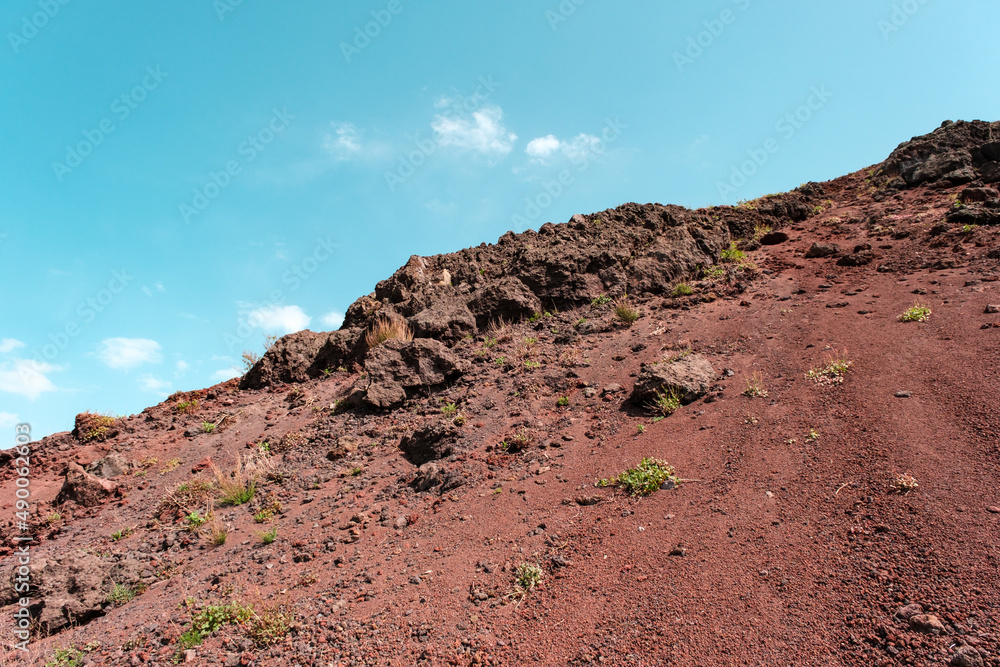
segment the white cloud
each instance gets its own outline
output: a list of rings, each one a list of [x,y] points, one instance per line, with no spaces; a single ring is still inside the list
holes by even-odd
[[[573,162],[579,162],[590,156],[601,153],[601,139],[593,135],[582,133],[569,140],[562,140],[551,134],[531,140],[528,144],[525,152],[530,157],[532,162],[545,164],[546,160],[558,152]]]
[[[8,353],[15,349],[26,346],[24,342],[11,338],[5,338],[0,341],[0,353]]]
[[[176,363],[175,368],[178,373],[182,373],[188,370],[190,366],[186,361],[182,360],[178,360]]]
[[[517,137],[514,133],[509,133],[503,124],[503,113],[500,107],[495,105],[487,105],[472,113],[471,118],[460,116],[436,116],[432,126],[439,144],[443,146],[453,146],[474,151],[488,156],[497,157],[509,154]]]
[[[362,148],[359,130],[351,123],[331,123],[334,132],[324,136],[323,147],[338,160],[348,160],[361,152]]]
[[[146,286],[141,287],[143,291],[147,297],[152,297],[154,293],[161,293],[165,292],[165,288],[161,282],[155,283],[153,288]]]
[[[20,420],[17,414],[14,414],[0,411],[0,428],[7,428],[12,427],[18,424]]]
[[[295,332],[307,328],[312,320],[298,305],[281,306],[272,305],[256,308],[248,313],[247,319],[249,326],[258,327],[266,331],[284,334]]]
[[[222,382],[233,378],[240,377],[243,373],[233,368],[229,368],[227,369],[221,369],[216,371],[211,375],[211,379],[217,382]]]
[[[54,391],[56,387],[45,374],[63,369],[60,367],[33,360],[18,359],[11,362],[0,364],[0,391],[23,395],[33,400],[43,393],[49,391]]]
[[[335,310],[328,313],[321,318],[321,321],[324,325],[333,329],[338,329],[343,324],[344,318],[344,314]]]
[[[102,340],[98,355],[103,362],[112,369],[127,370],[146,363],[158,363],[162,358],[160,344],[155,341],[147,339],[135,339],[119,337]]]
[[[170,382],[147,374],[138,380],[139,386],[144,390],[163,396],[169,395],[171,386],[172,386]]]
[[[561,147],[561,143],[559,139],[550,133],[549,135],[531,140],[527,145],[526,152],[531,158],[543,158],[547,157],[556,151]]]

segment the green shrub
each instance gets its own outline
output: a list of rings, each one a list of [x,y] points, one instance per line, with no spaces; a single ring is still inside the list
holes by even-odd
[[[902,313],[898,318],[899,321],[904,322],[926,322],[932,312],[930,308],[924,304],[916,303],[915,304]]]
[[[672,296],[677,297],[689,296],[693,295],[694,291],[688,284],[684,283],[680,283],[675,286],[672,292]]]
[[[734,263],[742,261],[745,257],[745,253],[737,248],[735,242],[731,242],[729,247],[721,251],[720,256],[720,263]]]
[[[633,496],[648,495],[659,489],[664,482],[671,480],[675,485],[679,483],[673,467],[664,461],[647,457],[642,459],[636,467],[628,469],[614,477],[601,480],[596,485],[600,487],[617,486],[622,488]]]
[[[649,401],[646,406],[649,411],[665,416],[669,415],[676,411],[680,407],[682,395],[676,388],[662,388],[655,392],[654,398]]]

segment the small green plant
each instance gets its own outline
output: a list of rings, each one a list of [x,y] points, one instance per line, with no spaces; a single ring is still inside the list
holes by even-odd
[[[603,294],[596,297],[591,300],[591,306],[594,307],[602,306],[611,303],[612,299],[608,296]]]
[[[199,509],[189,513],[185,519],[185,522],[190,532],[197,532],[203,524],[205,524],[208,519],[209,518],[201,516]]]
[[[534,370],[540,367],[542,363],[535,361],[529,360],[524,362],[524,366],[526,370]]]
[[[746,386],[743,394],[751,398],[758,397],[768,397],[768,392],[764,385],[763,374],[758,371],[746,378]]]
[[[271,468],[270,459],[266,454],[258,453],[258,456],[238,457],[235,467],[228,473],[223,472],[212,462],[210,466],[216,481],[215,486],[219,493],[219,499],[223,504],[236,506],[244,504],[252,500],[256,492],[259,478],[262,474],[266,474]]]
[[[626,470],[616,476],[598,481],[597,486],[601,487],[616,486],[622,488],[633,496],[640,496],[649,495],[656,491],[666,482],[670,481],[676,486],[679,482],[673,467],[664,461],[648,457],[642,459],[637,466]]]
[[[446,416],[454,416],[457,412],[457,407],[455,403],[449,403],[441,408],[442,413]]]
[[[210,542],[215,546],[220,546],[226,543],[229,532],[225,525],[213,519],[212,524],[210,525],[208,534]]]
[[[693,348],[689,347],[678,351],[663,359],[662,363],[668,364],[673,363],[682,359],[683,359],[693,353]]]
[[[741,261],[745,258],[745,253],[738,249],[735,242],[731,242],[729,247],[721,251],[719,261],[723,263],[736,263]]]
[[[354,466],[349,472],[350,477],[356,477],[362,475],[364,471],[363,466]]]
[[[262,544],[266,545],[270,544],[274,542],[277,536],[277,526],[272,526],[271,530],[259,532],[258,531],[257,536]]]
[[[659,415],[668,416],[680,408],[682,395],[676,388],[671,387],[669,388],[662,388],[656,391],[653,398],[645,405],[650,412],[661,414]]]
[[[970,234],[974,232],[979,226],[975,224],[964,224],[960,229],[960,234]]]
[[[79,667],[82,663],[84,653],[73,647],[68,648],[58,648],[54,650],[52,659],[45,663],[45,667]]]
[[[847,372],[854,363],[847,358],[846,350],[843,352],[838,352],[828,355],[826,360],[823,366],[814,367],[806,373],[805,377],[814,381],[820,384],[838,384],[842,383]]]
[[[45,520],[47,525],[52,525],[61,520],[61,515],[58,511],[54,511],[47,516]]]
[[[694,292],[694,291],[688,284],[684,283],[679,283],[673,288],[672,292],[672,296],[675,297],[691,296]]]
[[[507,362],[506,357],[502,356],[498,356],[494,361],[494,364],[501,367],[505,366]]]
[[[811,428],[807,434],[806,441],[813,442],[819,439],[820,434],[815,428]]]
[[[928,306],[916,302],[915,304],[902,313],[898,318],[899,321],[904,322],[923,322],[927,321],[932,312]]]
[[[568,397],[562,396],[564,397],[560,397],[556,402],[557,407],[566,407],[568,406],[570,401],[569,401]]]
[[[103,415],[91,415],[87,430],[82,436],[82,441],[87,442],[96,441],[101,442],[107,439],[111,433],[111,428],[115,421],[114,417]]]
[[[543,318],[543,314],[538,312],[534,312],[529,318],[529,322],[534,323]]]
[[[206,433],[211,433],[216,429],[216,424],[211,422],[206,421],[201,424],[200,428],[201,432]]]
[[[181,651],[193,648],[202,644],[206,638],[225,625],[239,623],[249,619],[250,611],[247,607],[233,603],[225,605],[211,605],[192,615],[191,625],[178,639],[178,644]]]
[[[334,370],[330,368],[324,368],[322,371],[323,376],[326,377],[332,376],[334,372]]]
[[[467,419],[465,415],[459,412],[452,420],[454,425],[462,427],[466,423]]]
[[[170,472],[179,467],[180,463],[180,459],[174,458],[164,463],[160,473],[161,476]]]
[[[542,577],[542,569],[536,564],[522,563],[517,566],[515,574],[514,592],[513,595],[522,601],[541,581]]]
[[[196,399],[192,399],[189,401],[183,401],[179,402],[174,406],[174,410],[179,413],[188,414],[192,413],[197,410],[199,404]]]
[[[725,276],[726,272],[724,268],[718,265],[714,265],[707,268],[702,268],[703,277],[709,279],[715,279],[720,278]]]
[[[133,534],[134,530],[132,527],[124,527],[112,533],[110,536],[113,541],[118,541],[127,537]]]
[[[641,423],[637,425],[637,430],[638,434],[641,434],[645,432],[645,425]]]
[[[127,585],[122,585],[114,582],[112,589],[107,598],[108,602],[117,606],[123,605],[135,598],[137,594],[136,590],[132,587]]]
[[[627,293],[618,298],[614,303],[614,312],[619,321],[629,327],[640,318],[640,312],[630,303]]]

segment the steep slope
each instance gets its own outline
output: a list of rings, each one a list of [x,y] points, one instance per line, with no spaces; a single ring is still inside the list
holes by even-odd
[[[179,395],[129,418],[78,417],[76,430],[31,443],[31,514],[32,642],[29,653],[8,652],[10,664],[45,664],[59,647],[95,664],[362,664],[883,665],[906,664],[1000,665],[998,576],[1000,503],[998,459],[1000,326],[999,123],[952,123],[901,145],[884,163],[842,178],[732,207],[698,209],[630,204],[452,254],[415,258],[352,305],[340,332],[290,334],[276,343],[243,379]],[[649,457],[670,462],[680,485],[637,498],[614,486],[594,486]],[[239,505],[223,503],[219,489],[232,481],[237,460],[260,472],[252,499]],[[369,345],[367,333],[406,324],[416,336]],[[16,468],[4,452],[3,499],[13,509]],[[673,394],[682,400],[669,416],[650,412],[650,400]],[[641,317],[626,325],[610,299],[624,296]],[[899,321],[917,301],[932,311],[924,321]],[[17,546],[9,542],[3,557],[15,583]],[[19,607],[11,589],[3,596],[5,624]]]

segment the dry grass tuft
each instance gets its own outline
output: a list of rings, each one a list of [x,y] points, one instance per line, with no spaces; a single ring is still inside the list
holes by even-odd
[[[394,318],[378,317],[367,332],[365,336],[366,345],[370,348],[374,348],[388,340],[395,339],[399,339],[405,341],[409,341],[413,340],[413,332],[409,325],[404,321],[398,318]]]

